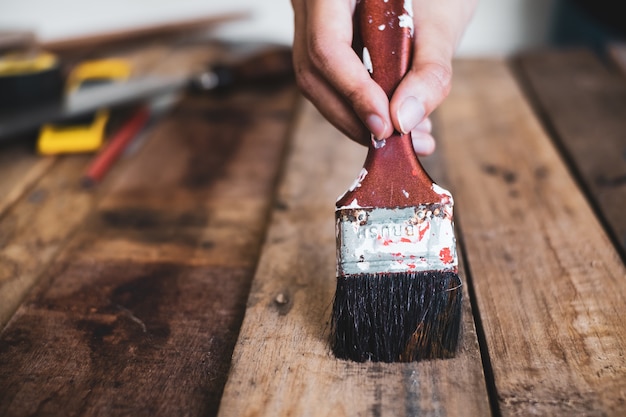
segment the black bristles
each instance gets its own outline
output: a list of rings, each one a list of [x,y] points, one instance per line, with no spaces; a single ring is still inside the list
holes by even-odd
[[[462,291],[460,277],[453,272],[426,271],[417,273],[385,273],[352,275],[338,278],[331,325],[333,351],[336,357],[355,361],[408,362],[426,359],[448,358],[454,356],[458,342],[461,318]]]

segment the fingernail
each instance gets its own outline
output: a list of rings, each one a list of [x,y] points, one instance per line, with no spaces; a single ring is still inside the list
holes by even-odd
[[[413,130],[424,117],[425,115],[425,110],[421,102],[416,98],[411,96],[404,100],[404,101],[400,107],[397,114],[401,132],[405,134]]]
[[[411,131],[418,131],[427,133],[431,133],[432,131],[432,123],[430,119],[431,118],[425,118]]]
[[[380,140],[384,138],[385,124],[383,120],[377,114],[372,114],[366,117],[366,124],[371,133],[375,136],[375,138]]]
[[[433,137],[429,134],[419,131],[415,130],[411,132],[411,136],[413,148],[416,154],[423,156],[429,155],[433,153],[435,148],[435,142]]]

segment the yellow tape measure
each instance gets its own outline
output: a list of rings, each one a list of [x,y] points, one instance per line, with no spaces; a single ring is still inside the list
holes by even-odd
[[[13,52],[0,55],[0,111],[26,107],[41,104],[46,102],[62,100],[64,81],[59,60],[55,55],[45,52]]]
[[[41,129],[37,145],[38,153],[47,155],[65,153],[72,153],[93,152],[101,147],[104,140],[105,130],[109,117],[109,110],[101,109],[95,113],[63,124],[46,124]],[[113,82],[129,78],[131,74],[131,67],[126,61],[119,59],[102,59],[104,60],[85,61],[74,68],[69,75],[66,84],[66,90],[68,94],[80,88],[90,88],[85,85],[91,82]]]

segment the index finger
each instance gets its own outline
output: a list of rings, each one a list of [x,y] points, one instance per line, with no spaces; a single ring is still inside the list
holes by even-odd
[[[352,22],[355,2],[348,0],[315,0],[307,7],[308,15],[308,48],[313,63],[317,69],[340,94],[346,98],[358,116],[373,134],[380,139],[390,136],[393,132],[389,111],[389,100],[381,87],[372,80],[364,65],[352,48],[353,34],[353,26]]]

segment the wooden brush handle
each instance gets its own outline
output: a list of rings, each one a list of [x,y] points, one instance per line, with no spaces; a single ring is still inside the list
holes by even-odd
[[[408,70],[412,56],[413,34],[413,23],[412,10],[406,10],[405,6],[411,8],[411,0],[359,0],[355,9],[356,24],[356,35],[359,35],[364,50],[356,52],[362,53],[362,58],[372,77],[383,89],[390,99],[397,86]]]
[[[371,141],[367,157],[358,184],[337,201],[337,208],[356,205],[362,207],[407,207],[440,202],[442,197],[433,190],[433,182],[421,165],[414,152],[410,134],[396,133],[382,141]],[[359,0],[355,10],[355,49],[362,57],[364,64],[375,80],[390,98],[409,68],[412,56],[413,36],[413,20],[411,6],[411,0]]]

